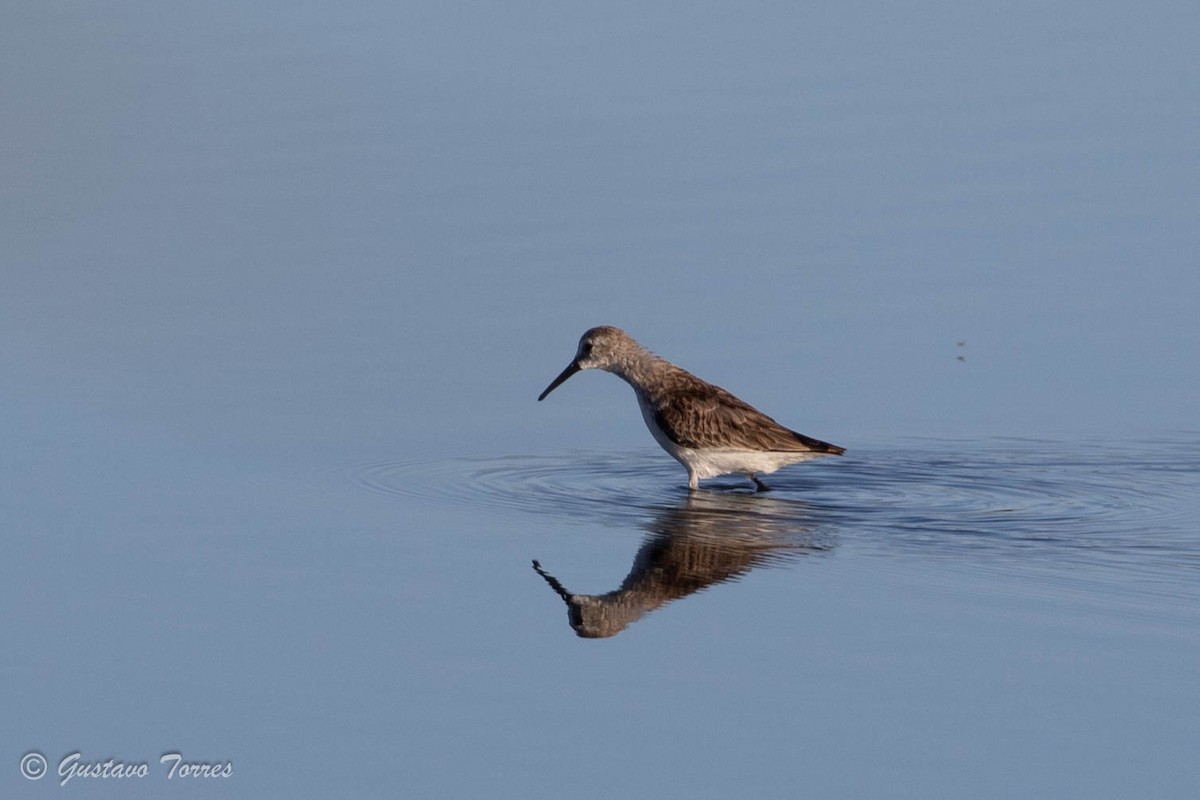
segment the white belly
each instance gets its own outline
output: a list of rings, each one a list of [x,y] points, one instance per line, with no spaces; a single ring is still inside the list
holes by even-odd
[[[796,452],[729,450],[696,450],[684,448],[676,448],[682,452],[678,455],[671,453],[700,479],[733,473],[750,475],[759,474],[769,474],[785,466],[814,458],[817,454]]]

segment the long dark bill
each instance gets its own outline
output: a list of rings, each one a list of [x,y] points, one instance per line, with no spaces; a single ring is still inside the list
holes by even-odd
[[[577,363],[573,361],[562,371],[538,397],[539,402],[542,400],[556,388],[581,369]]]

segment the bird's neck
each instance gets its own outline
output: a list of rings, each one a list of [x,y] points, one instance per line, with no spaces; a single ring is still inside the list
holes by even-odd
[[[608,371],[623,379],[639,392],[644,392],[647,386],[653,385],[664,374],[676,368],[669,362],[644,349],[640,349],[629,353],[609,367]]]

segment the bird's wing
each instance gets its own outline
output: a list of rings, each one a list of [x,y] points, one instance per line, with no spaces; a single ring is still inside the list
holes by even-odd
[[[695,385],[675,387],[673,391],[651,398],[656,423],[671,440],[682,447],[695,448],[723,448],[786,451],[841,453],[843,448],[792,431],[725,390],[695,379]]]

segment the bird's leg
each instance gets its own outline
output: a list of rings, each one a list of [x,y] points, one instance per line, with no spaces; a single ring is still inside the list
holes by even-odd
[[[689,491],[698,491],[698,478],[697,474],[693,471],[689,469],[689,481],[688,485]]]
[[[771,488],[755,475],[750,473],[748,477],[755,483],[757,492],[766,492],[771,491]]]

